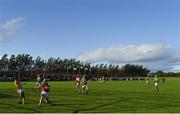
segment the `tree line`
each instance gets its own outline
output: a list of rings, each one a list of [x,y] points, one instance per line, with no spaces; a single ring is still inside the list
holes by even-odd
[[[180,77],[180,72],[164,72],[159,70],[159,71],[156,72],[157,75],[161,77]]]
[[[1,57],[0,62],[0,76],[9,75],[13,75],[17,76],[18,75],[31,76],[35,76],[39,74],[44,75],[54,76],[55,75],[66,76],[70,76],[74,75],[78,73],[81,75],[86,74],[90,76],[98,76],[115,77],[119,77],[121,76],[126,77],[130,77],[147,76],[147,75],[150,71],[149,69],[145,68],[141,65],[127,64],[121,67],[119,65],[105,64],[101,64],[93,65],[89,62],[82,62],[78,60],[74,59],[66,59],[56,58],[50,57],[49,59],[45,60],[39,56],[38,57],[34,59],[31,55],[27,54],[12,55],[8,56],[9,55],[5,54]]]

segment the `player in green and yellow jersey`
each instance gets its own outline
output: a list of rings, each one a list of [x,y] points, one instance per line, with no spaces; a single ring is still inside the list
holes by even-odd
[[[146,86],[150,85],[149,84],[149,79],[150,81],[149,75],[148,75],[145,80],[146,80]]]
[[[81,81],[82,83],[82,94],[86,95],[85,94],[87,95],[89,90],[88,86],[87,79],[84,75]],[[87,92],[84,92],[85,91]]]
[[[156,74],[154,79],[155,87],[155,91],[159,91],[159,80]]]

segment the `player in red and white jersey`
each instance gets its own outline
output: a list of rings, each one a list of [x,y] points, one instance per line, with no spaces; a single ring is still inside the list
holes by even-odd
[[[44,99],[45,98],[46,103],[50,104],[49,97],[49,93],[48,95],[49,91],[50,87],[49,89],[50,86],[47,81],[48,80],[44,79],[42,84],[41,87],[41,99],[40,97],[39,105],[37,106],[41,106],[43,98]]]
[[[76,88],[75,86],[75,92],[80,92],[80,86],[81,78],[79,74],[77,74],[75,78],[75,82],[76,86],[75,84]]]

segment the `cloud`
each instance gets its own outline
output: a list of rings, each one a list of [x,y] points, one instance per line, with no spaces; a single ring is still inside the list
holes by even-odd
[[[144,44],[142,45],[121,45],[113,46],[109,48],[100,48],[83,53],[78,56],[77,59],[86,62],[90,62],[95,63],[102,62],[106,62],[114,64],[120,64],[120,65],[129,63],[134,64],[141,64],[145,66],[146,66],[152,70],[160,70],[169,71],[173,69],[174,69],[174,67],[180,64],[180,53],[176,50],[171,47],[171,46],[160,44]]]
[[[8,21],[0,26],[0,42],[6,41],[7,40],[15,36],[20,29],[22,28],[24,19],[23,17],[18,17],[13,19],[9,21]]]

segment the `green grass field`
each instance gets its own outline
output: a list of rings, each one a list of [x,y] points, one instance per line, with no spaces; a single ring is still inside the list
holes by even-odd
[[[44,104],[40,107],[38,107],[38,103],[40,95],[40,92],[36,92],[32,90],[35,84],[31,82],[26,82],[24,89],[27,97],[25,105],[17,103],[18,98],[15,87],[13,82],[0,82],[0,112],[17,113],[21,112],[22,113],[26,112],[39,113],[43,112],[44,113],[54,113],[58,112],[67,113],[95,113],[93,112],[100,113],[108,113],[123,112],[121,113],[129,112],[127,113],[136,112],[141,113],[145,112],[156,113],[161,112],[159,113],[167,112],[165,113],[172,112],[180,112],[180,79],[176,78],[168,78],[164,84],[160,84],[160,92],[154,92],[153,87],[153,83],[152,81],[149,87],[145,86],[145,81],[116,81],[106,82],[105,84],[101,84],[98,82],[89,82],[89,89],[90,87],[89,95],[85,96],[79,93],[73,93],[74,86],[74,82],[50,82],[51,85],[50,98],[53,104]]]

